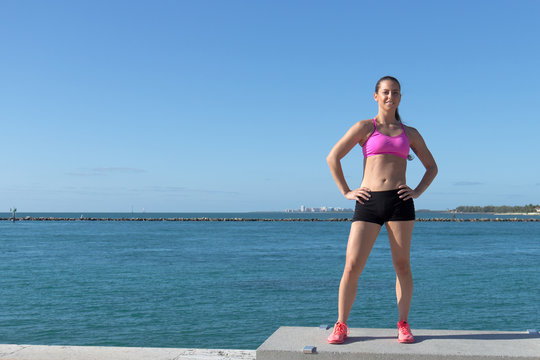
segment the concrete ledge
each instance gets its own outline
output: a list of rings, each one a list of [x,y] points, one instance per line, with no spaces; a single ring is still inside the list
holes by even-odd
[[[331,345],[326,342],[327,337],[333,329],[308,328],[304,327],[281,327],[256,350],[256,360],[298,360],[315,359],[320,360],[333,359],[350,360],[354,359],[373,360],[399,359],[404,360],[439,360],[450,359],[454,360],[523,359],[540,359],[540,337],[538,333],[532,334],[525,332],[462,331],[448,330],[420,330],[412,329],[416,340],[415,344],[401,344],[397,342],[397,329],[379,329],[353,328],[344,344],[338,345]],[[316,347],[316,352],[308,355],[303,352],[306,345]]]
[[[163,348],[96,347],[82,346],[52,346],[30,345],[0,345],[0,360],[255,360],[255,350],[235,350],[201,349]]]

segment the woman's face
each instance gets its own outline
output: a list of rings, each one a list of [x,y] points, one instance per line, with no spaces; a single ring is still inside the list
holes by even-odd
[[[378,92],[374,94],[374,99],[379,103],[379,107],[381,107],[387,110],[396,109],[399,105],[401,98],[400,88],[398,84],[391,80],[385,80],[380,83]]]

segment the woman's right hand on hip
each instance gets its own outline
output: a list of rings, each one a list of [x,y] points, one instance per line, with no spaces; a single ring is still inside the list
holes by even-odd
[[[371,196],[370,192],[371,192],[370,188],[362,187],[357,189],[348,191],[344,196],[348,199],[351,200],[355,200],[361,203],[363,205],[364,201],[368,201]]]

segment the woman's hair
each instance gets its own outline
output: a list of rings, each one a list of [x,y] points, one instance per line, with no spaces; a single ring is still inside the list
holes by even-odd
[[[395,82],[399,87],[401,91],[401,86],[399,82],[395,77],[389,76],[384,76],[377,81],[375,88],[375,93],[378,93],[379,88],[382,81],[389,80]],[[401,122],[401,119],[397,107],[396,109],[395,116],[397,121]],[[410,161],[414,159],[414,157],[413,156],[409,154],[407,158]]]
[[[399,82],[395,77],[389,76],[384,76],[377,81],[375,88],[375,93],[378,93],[380,86],[381,82],[387,80],[389,80],[395,82],[399,87],[401,90],[401,86]],[[401,119],[397,107],[396,110],[395,116],[397,121],[401,122]]]

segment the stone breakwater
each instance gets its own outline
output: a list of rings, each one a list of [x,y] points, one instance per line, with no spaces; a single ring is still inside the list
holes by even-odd
[[[258,218],[210,218],[206,217],[192,218],[145,218],[141,217],[131,218],[106,218],[84,217],[75,218],[61,217],[33,217],[27,216],[25,217],[13,218],[9,217],[0,218],[0,221],[113,221],[152,221],[187,222],[185,221],[194,222],[350,222],[351,218],[332,218],[328,219],[312,218],[282,218],[278,219]],[[415,221],[422,222],[540,222],[539,218],[419,218]]]

